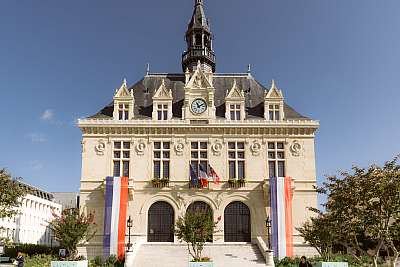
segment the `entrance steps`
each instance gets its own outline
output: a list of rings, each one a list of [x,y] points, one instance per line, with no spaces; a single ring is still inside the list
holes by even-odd
[[[207,244],[204,249],[202,255],[212,258],[215,267],[247,267],[266,266],[263,256],[256,245],[245,243],[230,243],[228,244]],[[146,243],[141,245],[137,252],[134,262],[134,265],[128,267],[187,267],[191,257],[187,250],[187,246],[182,244],[164,243]]]

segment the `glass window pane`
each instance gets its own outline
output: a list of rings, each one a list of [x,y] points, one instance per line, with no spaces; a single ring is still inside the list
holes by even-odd
[[[245,169],[244,165],[245,167],[244,161],[238,161],[238,178],[240,179],[244,179],[245,177]]]
[[[206,170],[204,171],[208,172],[208,168],[207,164],[208,166],[207,161],[200,161],[200,163],[199,163],[203,170]]]
[[[229,152],[228,154],[230,159],[235,159],[235,152]]]
[[[284,152],[277,152],[277,158],[280,159],[284,159]]]
[[[158,105],[157,107],[160,111],[162,109],[162,105]]]
[[[278,142],[277,145],[277,149],[284,149],[284,144],[282,142]]]
[[[164,151],[163,154],[163,158],[169,158],[170,157],[170,153],[168,151]]]
[[[236,111],[236,120],[241,120],[240,111]]]
[[[229,161],[229,179],[234,179],[236,178],[236,174],[235,163],[234,161]]]
[[[240,105],[236,105],[236,109],[240,109]]]
[[[269,111],[269,118],[270,120],[274,120],[274,112],[273,111]]]
[[[273,159],[275,159],[275,152],[268,152],[268,158]]]
[[[197,175],[198,173],[198,161],[191,161],[191,165],[193,169],[193,170]]]
[[[280,115],[279,111],[275,111],[275,118],[273,119],[277,120],[280,120]]]
[[[123,154],[123,158],[130,158],[130,152],[128,151],[124,151]]]
[[[191,142],[191,148],[194,149],[198,149],[198,142]]]
[[[162,111],[158,110],[160,111],[157,111],[157,118],[158,120],[162,120]]]
[[[244,149],[244,142],[238,142],[237,145],[238,149]]]
[[[119,120],[123,120],[123,111],[119,111]]]
[[[114,148],[116,149],[120,149],[121,147],[121,142],[114,142]]]
[[[270,161],[269,164],[269,178],[270,178],[276,177],[275,168],[276,170],[275,166],[275,162],[274,161]]]
[[[154,151],[154,158],[161,158],[161,152],[159,151]]]
[[[278,177],[285,177],[285,165],[283,161],[278,161]]]
[[[167,120],[168,116],[168,111],[166,110],[164,111],[163,112],[163,120]]]
[[[119,104],[119,109],[123,109],[124,105],[123,107],[123,104]]]
[[[123,148],[126,149],[130,149],[130,142],[123,142]]]
[[[207,159],[207,152],[201,152],[200,154],[200,158],[205,159]]]
[[[154,149],[161,149],[161,142],[154,142]]]
[[[203,149],[207,149],[207,142],[200,142],[200,148]]]
[[[235,105],[230,105],[230,108],[231,110],[235,108]]]
[[[123,164],[123,176],[125,177],[129,177],[129,161],[124,161]]]
[[[165,109],[168,109],[168,106],[167,105],[163,105],[164,110]]]
[[[279,109],[279,105],[275,105],[275,109]]]
[[[120,162],[118,161],[114,161],[113,174],[114,177],[119,177],[120,175]]]
[[[129,111],[125,111],[124,114],[124,120],[128,120],[129,119],[128,112]]]
[[[273,109],[273,105],[269,105],[269,109],[272,110]]]
[[[170,149],[170,143],[168,142],[163,142],[163,148],[166,149]]]
[[[274,149],[275,147],[275,143],[273,142],[268,142],[268,149]]]
[[[114,151],[114,158],[120,158],[121,156],[121,152],[119,151]]]
[[[231,149],[235,149],[236,147],[236,146],[235,142],[228,142],[228,148]]]
[[[198,152],[191,152],[191,157],[197,159],[198,157]]]
[[[163,178],[165,179],[169,179],[169,161],[163,161]]]
[[[235,113],[236,112],[232,111],[230,113],[230,118],[231,120],[235,120],[236,118],[235,117]]]
[[[160,176],[160,161],[154,161],[154,178],[158,178],[159,180]]]
[[[237,154],[239,159],[244,159],[244,152],[238,152]]]

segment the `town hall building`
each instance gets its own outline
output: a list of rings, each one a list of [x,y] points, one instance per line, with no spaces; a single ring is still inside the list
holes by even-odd
[[[302,115],[285,102],[285,93],[274,80],[269,86],[259,83],[250,71],[243,73],[218,73],[213,45],[213,36],[205,14],[203,0],[195,0],[194,11],[185,35],[187,48],[182,55],[182,73],[152,73],[148,71],[142,79],[131,86],[124,80],[114,93],[111,103],[92,116],[79,120],[78,125],[82,133],[82,166],[80,196],[80,208],[86,212],[95,212],[98,229],[96,236],[90,242],[80,249],[80,253],[89,257],[119,253],[122,240],[118,239],[126,235],[126,220],[130,215],[133,221],[132,240],[137,243],[162,242],[178,243],[173,231],[173,224],[188,211],[199,209],[211,211],[216,222],[220,218],[216,231],[210,243],[255,242],[258,236],[267,241],[266,219],[272,221],[272,246],[281,255],[302,255],[315,253],[303,241],[296,229],[312,215],[307,208],[317,206],[315,158],[314,139],[319,122]]]

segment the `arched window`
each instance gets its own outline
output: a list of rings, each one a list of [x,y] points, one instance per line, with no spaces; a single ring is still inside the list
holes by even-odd
[[[173,234],[174,226],[174,211],[172,207],[169,203],[163,201],[159,201],[151,205],[148,212],[148,242],[174,242],[174,232]]]
[[[247,205],[241,202],[236,201],[231,203],[225,208],[224,215],[224,242],[251,242],[251,228],[250,211]]]

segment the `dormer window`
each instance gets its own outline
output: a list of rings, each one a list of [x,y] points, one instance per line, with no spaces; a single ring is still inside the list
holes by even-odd
[[[280,105],[269,105],[269,120],[278,121],[280,120]]]
[[[125,78],[120,88],[116,90],[113,100],[114,100],[114,112],[113,114],[114,120],[118,120],[122,121],[129,120],[133,118],[134,99],[132,91],[128,90],[126,81]]]
[[[172,119],[172,99],[173,99],[171,90],[167,89],[165,82],[165,80],[162,80],[162,82],[160,86],[153,96],[153,109],[152,116],[153,120],[164,121]]]
[[[276,81],[272,81],[272,84],[270,89],[266,94],[264,99],[265,119],[271,121],[280,121],[284,120],[284,108],[283,110],[284,103],[284,99],[283,94],[281,90],[277,89],[275,82]]]
[[[227,120],[231,120],[238,121],[244,120],[245,116],[245,98],[243,90],[239,89],[239,88],[235,79],[233,85],[231,89],[228,93],[225,99],[226,106],[226,113],[225,115]]]
[[[128,120],[129,118],[129,104],[119,104],[118,112],[119,120]]]
[[[157,116],[158,120],[168,120],[168,104],[164,104],[160,105],[161,104],[157,105]]]
[[[241,105],[239,104],[232,104],[234,105],[230,105],[230,120],[241,120]]]

